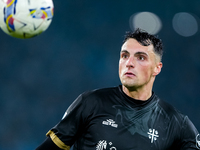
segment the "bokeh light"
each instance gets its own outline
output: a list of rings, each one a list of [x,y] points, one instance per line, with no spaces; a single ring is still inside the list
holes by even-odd
[[[160,31],[162,27],[162,23],[159,17],[153,13],[149,12],[138,12],[140,13],[136,13],[131,16],[129,21],[130,27],[133,30],[137,29],[135,28],[140,28],[152,34],[156,34]]]
[[[186,37],[194,35],[198,30],[198,25],[197,21],[193,15],[189,13],[183,12],[178,12],[180,13],[176,13],[173,18],[172,23],[174,30],[180,35]]]

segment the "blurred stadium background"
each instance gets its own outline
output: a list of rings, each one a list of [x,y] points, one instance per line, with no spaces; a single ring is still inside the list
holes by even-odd
[[[127,1],[103,0],[100,1],[88,0],[83,1],[79,0],[68,1],[54,0],[55,14],[52,22],[47,31],[38,36],[31,39],[24,40],[13,38],[0,31],[0,119],[0,150],[34,150],[45,138],[46,132],[57,123],[62,117],[65,111],[74,99],[82,92],[93,89],[119,85],[120,83],[118,76],[118,64],[119,54],[125,32],[140,27],[154,34],[158,34],[164,43],[164,52],[163,62],[164,66],[161,73],[157,78],[154,86],[154,90],[160,97],[173,105],[190,118],[200,131],[200,96],[199,92],[200,86],[200,30],[199,32],[200,23],[199,19],[200,13],[200,0],[173,0],[166,1],[154,0],[148,1],[126,0]]]

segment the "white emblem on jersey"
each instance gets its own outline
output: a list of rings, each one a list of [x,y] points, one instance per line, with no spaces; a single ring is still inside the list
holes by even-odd
[[[199,133],[196,137],[196,146],[199,150],[200,148],[200,135]]]
[[[149,135],[149,139],[151,139],[151,143],[153,143],[156,139],[157,141],[158,136],[159,138],[158,131],[154,129],[152,130],[153,129],[149,129],[149,132],[146,133]]]
[[[102,122],[102,124],[110,126],[117,128],[118,127],[118,123],[117,125],[114,120],[110,119],[106,119],[108,120]]]
[[[107,142],[104,140],[100,141],[99,142],[97,145],[96,150],[102,150],[106,149],[107,145]]]
[[[117,148],[113,146],[111,145],[113,145],[112,142],[111,143],[110,141],[108,145],[107,142],[106,140],[103,140],[99,141],[99,142],[96,147],[96,150],[105,150],[107,147],[108,146],[108,149],[111,150],[117,150]]]

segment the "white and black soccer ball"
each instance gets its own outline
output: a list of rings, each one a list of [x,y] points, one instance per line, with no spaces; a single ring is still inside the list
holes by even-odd
[[[3,31],[10,36],[23,39],[35,37],[43,32],[48,28],[51,23],[54,13],[54,8],[53,1],[51,0],[0,0],[0,26]]]

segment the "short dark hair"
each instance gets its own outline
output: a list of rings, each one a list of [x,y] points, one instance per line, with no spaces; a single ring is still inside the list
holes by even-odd
[[[150,45],[151,43],[154,47],[154,49],[155,53],[159,55],[162,60],[163,52],[163,45],[162,40],[155,36],[139,28],[137,28],[133,33],[132,31],[126,32],[123,43],[125,43],[128,39],[132,38],[138,41],[141,45],[146,46]]]

